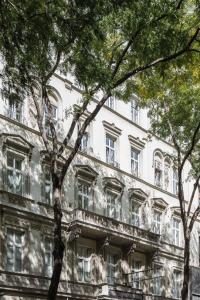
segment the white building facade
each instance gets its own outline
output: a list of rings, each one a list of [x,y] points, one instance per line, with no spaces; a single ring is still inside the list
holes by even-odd
[[[173,159],[174,149],[168,142],[159,140],[153,136],[149,139],[149,122],[146,110],[137,108],[137,99],[133,96],[132,101],[126,104],[111,97],[87,130],[82,140],[80,150],[73,162],[64,182],[63,193],[63,236],[66,249],[64,257],[63,268],[57,299],[180,299],[183,262],[183,238],[177,191],[177,174]],[[52,271],[53,228],[52,185],[48,170],[48,162],[45,158],[44,147],[34,118],[35,110],[30,98],[21,102],[15,96],[8,100],[0,99],[0,162],[1,166],[0,187],[0,299],[45,299]],[[53,107],[53,116],[61,141],[69,127],[71,116],[68,112],[75,104],[79,104],[81,97],[80,90],[68,80],[56,75],[52,83],[50,97]],[[199,236],[200,224],[198,220],[193,231],[191,253],[191,266],[199,268]],[[185,181],[185,194],[189,197],[193,182]],[[82,120],[91,112],[98,100],[94,100],[90,105]],[[78,127],[71,142],[72,147],[77,133]],[[44,122],[48,123],[48,119],[44,117]]]

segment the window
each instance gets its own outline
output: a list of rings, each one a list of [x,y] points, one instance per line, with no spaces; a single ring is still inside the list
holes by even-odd
[[[132,147],[131,148],[131,171],[133,175],[138,176],[139,172],[139,154],[140,152]]]
[[[107,217],[109,217],[115,219],[120,219],[121,217],[121,202],[118,195],[109,191],[107,191]]]
[[[118,257],[116,254],[110,254],[112,253],[108,254],[107,259],[107,275],[108,283],[110,284],[114,284],[116,280],[116,273]]]
[[[161,225],[162,213],[156,210],[154,210],[154,214],[153,225],[153,232],[157,234],[161,234]]]
[[[161,187],[162,187],[162,163],[161,158],[159,154],[155,154],[154,161],[154,181],[156,186]]]
[[[6,268],[8,271],[17,272],[22,272],[22,257],[23,237],[23,233],[10,229],[8,229],[7,232],[7,259]]]
[[[88,149],[89,141],[89,136],[87,132],[85,132],[81,140],[80,149],[82,151],[86,151]]]
[[[178,300],[181,296],[181,272],[179,271],[174,270],[173,274],[172,283],[172,294],[174,298],[178,298]]]
[[[153,294],[157,295],[161,295],[162,282],[161,278],[162,280],[161,273],[161,269],[160,267],[156,267],[154,270],[154,274],[153,289]]]
[[[49,238],[45,237],[44,246],[45,253],[44,254],[44,263],[45,275],[49,277],[51,277],[53,269],[53,254],[52,256],[53,248],[53,243],[51,238]]]
[[[132,261],[132,266],[133,280],[132,278],[133,282],[133,288],[139,289],[140,287],[140,282],[141,272],[140,274],[141,266],[141,261],[135,260]]]
[[[50,136],[52,135],[50,127],[50,115],[51,115],[49,110],[48,109],[46,105],[45,108],[45,126],[47,135]],[[52,122],[53,120],[54,126],[55,126],[57,122],[57,107],[55,105],[51,104]]]
[[[112,96],[111,96],[107,99],[106,104],[109,108],[114,109],[115,107],[115,98]]]
[[[178,174],[177,169],[173,169],[173,193],[177,195],[178,193]]]
[[[78,281],[87,282],[91,281],[90,280],[91,274],[91,259],[92,249],[81,245],[79,245],[77,249],[77,265],[78,267],[77,271],[78,275]]]
[[[115,161],[115,139],[108,135],[106,135],[106,162],[110,164],[114,165]]]
[[[132,200],[132,204],[131,217],[131,223],[134,227],[135,226],[139,227],[140,225],[140,204],[139,204],[136,202]]]
[[[23,162],[23,158],[20,156],[19,156],[12,152],[7,152],[7,179],[8,189],[10,192],[22,195],[23,176],[22,168]]]
[[[78,207],[82,209],[88,210],[89,206],[90,192],[90,188],[89,184],[83,181],[79,180],[78,183]]]
[[[180,246],[180,221],[178,219],[174,218],[173,217],[172,224],[172,230],[173,244],[177,246]]]
[[[165,160],[164,167],[164,186],[165,190],[169,190],[170,178],[170,162],[167,160]]]
[[[136,100],[132,100],[131,103],[131,119],[133,122],[138,124],[139,122],[139,108]]]
[[[13,94],[11,95],[10,95],[9,99],[9,103],[8,116],[13,119],[20,122],[22,121],[22,102],[17,95]]]

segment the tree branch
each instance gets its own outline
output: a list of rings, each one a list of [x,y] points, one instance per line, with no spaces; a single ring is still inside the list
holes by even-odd
[[[56,61],[54,66],[53,67],[45,77],[43,81],[42,80],[42,85],[45,86],[47,82],[52,76],[55,72],[58,67],[58,66],[60,62],[61,54],[63,52],[59,51],[58,50]]]
[[[123,77],[116,81],[116,82],[113,86],[113,88],[115,88],[122,84],[125,81],[131,77],[143,71],[153,67],[161,63],[170,61],[182,55],[186,52],[190,51],[190,48],[192,44],[196,39],[197,35],[198,36],[200,29],[200,28],[197,28],[197,29],[192,37],[186,46],[182,49],[181,50],[167,56],[159,58],[145,65],[139,67],[125,74]]]
[[[189,217],[191,209],[191,208],[193,201],[196,190],[199,184],[200,176],[200,175],[199,175],[196,180],[194,184],[192,193],[190,199],[188,207],[187,216],[188,217]]]
[[[187,159],[188,159],[192,152],[195,146],[199,139],[199,137],[196,141],[197,134],[199,133],[200,127],[200,122],[199,122],[196,128],[192,137],[191,144],[191,146],[186,153],[183,159],[180,167],[181,167],[182,170],[183,168],[185,163]]]

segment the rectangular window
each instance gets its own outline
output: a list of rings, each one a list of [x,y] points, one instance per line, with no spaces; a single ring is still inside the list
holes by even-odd
[[[116,254],[110,254],[112,253],[108,254],[107,259],[107,279],[109,284],[114,284],[116,281],[116,273],[118,257]]]
[[[131,171],[133,175],[138,176],[139,172],[139,156],[140,152],[132,147],[131,148]]]
[[[115,161],[115,139],[108,135],[106,135],[106,162],[110,164],[114,165]]]
[[[174,169],[173,172],[173,192],[176,196],[178,192],[178,174],[177,170]]]
[[[90,188],[89,184],[85,183],[87,182],[81,181],[79,179],[78,184],[78,207],[82,209],[88,210],[89,206],[90,192]]]
[[[51,238],[45,237],[44,246],[45,253],[44,254],[44,263],[45,275],[49,277],[51,277],[53,269],[53,254],[52,256],[53,248],[53,242]]]
[[[173,273],[172,284],[172,294],[174,298],[176,298],[180,299],[181,295],[181,273],[180,271],[176,271],[176,269]]]
[[[53,135],[51,134],[50,123],[50,112],[48,110],[47,106],[45,106],[45,122],[46,134],[49,136]],[[52,114],[52,120],[54,124],[54,126],[56,126],[57,120],[57,108],[56,106],[51,104]]]
[[[140,206],[137,202],[133,201],[132,200],[132,204],[131,217],[132,225],[135,226],[139,227],[140,225]]]
[[[118,195],[109,191],[107,191],[107,217],[119,220],[120,218],[121,220],[121,202]]]
[[[91,278],[91,259],[92,249],[81,245],[79,245],[77,249],[77,261],[78,271],[77,269],[78,277],[78,281],[87,282],[89,282]]]
[[[156,267],[154,270],[154,274],[153,289],[153,294],[157,295],[161,295],[162,282],[161,279],[162,278],[161,275],[161,269],[160,267]]]
[[[115,98],[112,96],[111,96],[107,99],[106,104],[109,108],[114,109],[115,107]]]
[[[162,213],[156,210],[154,210],[154,214],[153,225],[153,232],[157,234],[161,234],[161,227]]]
[[[173,217],[172,224],[172,232],[173,240],[173,244],[177,246],[180,246],[180,221],[178,219],[174,218]]]
[[[8,229],[7,232],[7,259],[6,268],[8,271],[17,272],[22,272],[22,255],[23,237],[23,233],[10,229]]]
[[[89,142],[88,144],[89,139],[89,136],[87,132],[85,132],[81,140],[80,149],[82,151],[86,151],[88,148]]]
[[[133,260],[132,265],[133,282],[133,288],[139,289],[140,287],[140,282],[141,272],[140,274],[141,266],[141,261],[135,260]]]
[[[17,194],[22,195],[23,177],[22,164],[23,166],[23,158],[14,154],[15,153],[8,152],[7,155],[7,178],[8,190],[13,193]]]
[[[132,100],[131,103],[131,119],[134,123],[138,124],[139,122],[139,108],[136,100]]]
[[[17,122],[21,122],[22,120],[22,102],[17,96],[15,97],[10,97],[9,99],[9,103],[8,116],[13,119],[19,121]]]

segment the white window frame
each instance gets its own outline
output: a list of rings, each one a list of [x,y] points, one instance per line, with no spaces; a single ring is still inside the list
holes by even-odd
[[[173,192],[176,196],[178,193],[178,173],[177,169],[174,168],[173,171]]]
[[[50,112],[48,112],[48,109],[46,105],[45,106],[45,118],[44,116],[45,122],[44,120],[45,124],[46,134],[51,137],[51,131],[50,127],[48,123],[51,117]],[[58,120],[58,106],[55,105],[51,103],[52,111],[52,120],[54,124],[55,128]]]
[[[164,166],[164,186],[165,190],[168,190],[166,191],[170,190],[170,178],[171,180],[170,176],[171,177],[170,175],[171,167],[170,163],[166,160],[165,159]]]
[[[120,220],[121,218],[121,208],[122,210],[121,203],[121,199],[120,194],[119,194],[114,191],[110,189],[106,189],[106,216],[113,219]],[[111,202],[112,199],[115,200]],[[113,198],[111,199],[112,196]]]
[[[180,247],[180,226],[181,222],[180,219],[179,219],[175,217],[173,217],[172,220],[172,236],[173,240],[172,238],[173,245]],[[178,227],[177,225],[178,223]]]
[[[140,278],[141,280],[141,271],[140,273],[142,265],[142,264],[141,260],[133,258],[132,261],[132,284],[133,288],[138,289],[142,288],[141,287]]]
[[[6,231],[6,245],[7,249],[6,254],[7,252],[6,259],[6,267],[7,271],[13,272],[17,272],[22,273],[23,271],[23,257],[24,239],[24,231],[19,230],[8,227]],[[8,248],[11,247],[12,247],[13,257],[13,263],[10,269],[9,264],[8,262],[9,258],[9,256],[8,258],[9,252]],[[21,252],[20,255],[20,267],[18,270],[16,266],[17,256],[17,251]],[[17,236],[18,234],[21,238],[21,242],[19,243],[18,243],[16,238]],[[10,241],[8,238],[9,234],[9,230],[13,235],[13,236]]]
[[[155,185],[162,188],[163,173],[162,164],[162,159],[159,157],[155,155],[154,156],[154,181]],[[159,181],[158,178],[158,174],[159,176]]]
[[[77,278],[79,282],[90,282],[91,278],[91,258],[93,251],[93,249],[92,248],[82,244],[78,244],[77,247],[77,270],[78,278]],[[90,254],[86,256],[84,254],[84,250]]]
[[[131,147],[131,173],[136,176],[138,177],[139,176],[139,172],[140,156],[140,151],[132,146]],[[134,153],[135,154],[137,155],[137,159],[136,157],[133,156],[136,156],[132,154]]]
[[[106,162],[109,164],[114,165],[115,163],[116,151],[115,147],[116,149],[116,139],[110,135],[106,133]],[[111,141],[113,142],[113,146],[111,145]]]
[[[7,181],[8,191],[13,193],[16,194],[23,195],[24,174],[24,172],[25,157],[24,156],[17,153],[13,151],[9,150],[8,149],[6,153],[6,157],[7,167],[6,165],[7,171]],[[9,181],[14,179],[9,179],[9,173],[13,173],[13,175],[11,177],[16,179],[17,178],[17,174],[20,175],[21,179],[20,187],[20,191],[18,193],[16,187],[13,188],[15,189],[10,189],[9,186]],[[13,167],[8,165],[8,163],[9,155],[14,162],[14,163]],[[20,170],[16,168],[16,164],[17,160],[21,161],[21,170]]]
[[[45,236],[44,239],[44,272],[46,276],[50,277],[52,276],[53,268],[53,238],[51,237]],[[46,246],[46,241],[48,244],[48,250]]]
[[[162,212],[156,209],[154,209],[153,214],[153,232],[157,234],[161,235],[162,225]]]
[[[131,118],[132,122],[137,123],[135,124],[139,124],[139,108],[137,102],[138,101],[134,99],[130,101],[131,105]]]
[[[22,122],[23,114],[23,104],[21,100],[17,97],[17,94],[15,98],[10,97],[8,100],[8,107],[9,105],[8,112],[8,117],[15,120],[19,122]]]
[[[110,96],[106,101],[106,106],[110,107],[109,108],[114,110],[115,108],[115,104],[116,100],[114,96]]]
[[[172,296],[177,299],[180,299],[181,297],[181,279],[182,275],[181,271],[175,270],[174,269],[172,276]]]
[[[78,207],[85,210],[89,210],[89,203],[91,199],[91,183],[81,178],[78,178],[77,183],[77,195]],[[85,191],[87,188],[87,194]],[[81,187],[81,190],[78,188]]]
[[[112,285],[113,284],[115,284],[116,275],[117,271],[117,267],[119,256],[119,255],[115,253],[111,253],[111,252],[107,254],[107,282]]]
[[[141,221],[140,219],[141,215],[140,210],[141,212],[141,204],[136,200],[138,199],[131,199],[131,225],[138,227],[140,227],[140,221]]]
[[[162,276],[161,278],[162,271],[162,267],[158,266],[155,266],[154,270],[154,274],[155,278],[154,276],[153,287],[153,294],[159,296],[161,295],[162,283]]]

